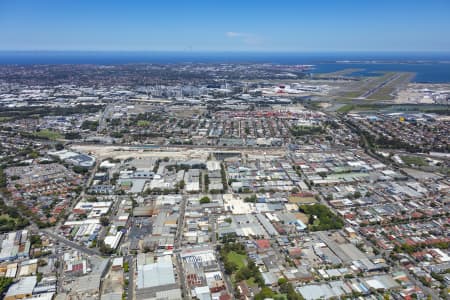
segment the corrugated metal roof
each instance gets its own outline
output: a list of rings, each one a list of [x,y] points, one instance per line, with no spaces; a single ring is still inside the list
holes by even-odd
[[[32,294],[32,293],[37,281],[37,277],[35,276],[31,276],[27,277],[24,277],[18,282],[14,284],[9,288],[7,294],[6,292],[6,297],[11,297],[17,295],[23,295]]]
[[[159,257],[157,262],[153,264],[149,264],[141,266],[138,266],[137,287],[139,289],[159,286],[173,284],[175,283],[175,280],[173,268],[172,261],[170,256],[163,256]]]

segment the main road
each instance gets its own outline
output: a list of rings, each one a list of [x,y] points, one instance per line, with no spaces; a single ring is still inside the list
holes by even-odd
[[[99,251],[95,249],[91,249],[69,240],[62,236],[55,233],[54,232],[54,228],[47,228],[42,230],[43,231],[49,236],[54,239],[60,242],[65,244],[70,247],[90,256],[101,256]]]
[[[135,272],[134,270],[135,266],[134,257],[131,255],[129,255],[124,258],[127,261],[129,269],[128,275],[129,273],[128,280],[128,292],[127,290],[128,299],[131,300],[135,299],[134,295],[135,287],[135,282],[134,284],[135,278]]]
[[[188,294],[187,296],[188,290],[187,285],[185,279],[180,252],[182,249],[182,237],[183,239],[182,233],[183,233],[185,213],[187,202],[185,195],[183,195],[180,205],[180,213],[178,221],[176,236],[175,235],[174,251],[176,254],[176,266],[178,277],[180,281],[181,288],[183,295],[183,299],[189,299]]]

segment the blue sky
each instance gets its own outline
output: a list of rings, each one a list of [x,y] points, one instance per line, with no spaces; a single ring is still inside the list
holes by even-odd
[[[0,50],[82,50],[157,51],[274,51],[302,52],[321,51],[327,52],[340,51],[450,51],[450,0],[329,0],[256,1],[250,0],[220,0],[198,1],[192,0],[164,1],[64,0],[0,0]]]

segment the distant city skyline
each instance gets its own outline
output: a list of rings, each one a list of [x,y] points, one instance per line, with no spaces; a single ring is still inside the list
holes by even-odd
[[[0,0],[0,51],[34,51],[38,50],[63,51],[252,51],[260,52],[371,51],[450,52],[450,17],[450,1],[433,0],[429,1],[353,1],[214,1],[135,1],[131,3],[123,1],[50,1],[46,0],[38,1],[25,0],[9,1]]]

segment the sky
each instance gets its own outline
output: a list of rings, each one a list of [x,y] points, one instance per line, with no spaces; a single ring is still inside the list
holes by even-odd
[[[0,50],[25,50],[124,51],[242,51],[285,52],[396,51],[423,52],[427,51],[450,52],[450,0],[292,0],[267,1],[263,0],[178,0],[119,1],[111,0],[0,0]]]

